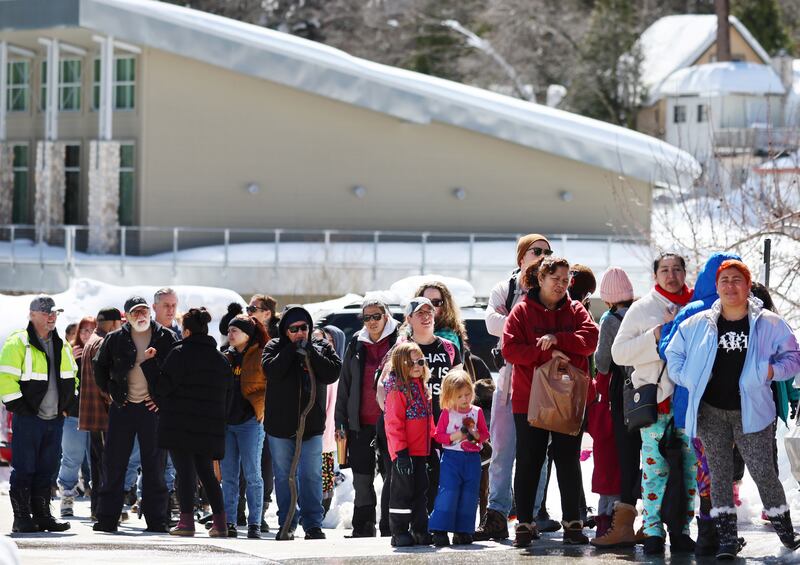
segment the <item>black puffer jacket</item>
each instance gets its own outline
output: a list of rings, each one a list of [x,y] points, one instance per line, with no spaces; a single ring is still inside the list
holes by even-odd
[[[280,337],[273,339],[265,346],[262,357],[262,364],[267,380],[267,388],[265,412],[265,429],[269,435],[280,438],[291,438],[296,437],[300,414],[308,402],[310,391],[310,380],[303,363],[303,357],[297,353],[297,348],[286,335],[286,313],[295,309],[301,310],[310,328],[312,327],[312,318],[306,310],[295,306],[285,313],[279,325]],[[316,379],[316,401],[306,419],[304,440],[323,433],[325,429],[326,411],[327,385],[337,381],[341,367],[341,361],[330,344],[325,341],[312,341],[308,346],[310,363]]]
[[[127,379],[128,374],[135,364],[137,351],[131,333],[130,323],[125,323],[121,328],[108,334],[93,361],[95,381],[100,389],[111,396],[112,400],[118,405],[122,405],[127,399],[128,387]],[[177,339],[172,331],[151,320],[151,340],[149,346],[156,348],[156,356],[141,363],[141,368],[148,383],[149,392],[152,399],[159,405],[159,398],[156,384],[161,374],[161,367]]]
[[[175,345],[165,360],[157,387],[162,402],[159,412],[158,439],[160,448],[178,449],[220,460],[225,455],[225,442],[227,398],[231,391],[233,378],[230,365],[224,355],[218,351],[215,339],[206,335],[191,335]]]

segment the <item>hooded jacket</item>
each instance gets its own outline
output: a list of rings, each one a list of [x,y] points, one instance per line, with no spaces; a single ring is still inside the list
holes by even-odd
[[[676,315],[668,329],[664,327],[659,345],[659,355],[666,362],[666,349],[681,323],[695,314],[709,309],[719,297],[716,288],[716,273],[722,262],[731,259],[742,260],[738,254],[719,252],[711,255],[699,273],[694,289],[693,295],[695,299],[682,308]],[[676,427],[685,428],[685,417],[688,400],[688,391],[683,387],[677,386],[673,394],[673,409]]]
[[[296,437],[300,414],[306,405],[310,396],[310,377],[305,367],[302,355],[298,353],[298,348],[288,337],[286,319],[293,317],[290,313],[299,313],[311,329],[313,322],[310,314],[300,306],[288,307],[279,324],[280,336],[271,340],[264,348],[262,356],[262,366],[266,376],[268,393],[266,397],[265,410],[265,429],[269,435],[280,438],[291,438]],[[325,341],[312,341],[307,344],[308,357],[316,382],[316,397],[314,405],[306,418],[303,440],[322,434],[325,429],[327,395],[325,386],[337,381],[341,367],[341,361],[330,344]]]
[[[750,298],[748,302],[749,334],[747,352],[739,380],[743,433],[759,432],[775,421],[776,409],[768,376],[768,366],[772,364],[774,373],[772,381],[782,381],[790,379],[800,371],[800,351],[797,340],[786,322],[779,316],[763,308],[760,300]],[[666,351],[670,379],[688,390],[688,403],[685,426],[688,437],[696,437],[697,415],[703,395],[710,379],[718,347],[718,334],[717,323],[722,310],[721,303],[718,299],[710,309],[696,314],[680,324]]]
[[[242,395],[252,406],[257,420],[263,421],[265,409],[266,380],[261,362],[262,349],[256,344],[250,344],[244,351],[241,360],[240,390]],[[235,366],[235,349],[230,347],[223,353],[231,366]]]
[[[532,380],[535,369],[551,359],[553,348],[561,351],[569,356],[571,364],[588,373],[588,357],[596,350],[599,330],[589,314],[581,303],[565,296],[552,311],[539,302],[538,291],[529,291],[523,301],[514,306],[505,324],[502,341],[502,353],[505,360],[513,365],[512,374],[512,413],[517,414],[527,414]],[[548,350],[543,350],[536,345],[536,339],[552,333],[557,339],[557,344]]]
[[[360,418],[363,384],[364,379],[368,379],[373,384],[375,380],[375,375],[364,375],[367,356],[365,343],[369,343],[369,333],[363,328],[352,336],[345,353],[338,387],[335,416],[336,427],[357,431],[361,430]],[[377,344],[387,339],[389,351],[397,340],[399,323],[390,315]]]
[[[137,349],[132,337],[130,322],[126,322],[121,328],[107,334],[94,360],[94,378],[101,391],[109,395],[117,405],[122,405],[127,400],[128,388],[127,378],[136,361]],[[161,375],[161,367],[177,339],[174,333],[154,320],[150,321],[151,338],[149,346],[156,349],[156,356],[142,362],[140,366],[148,384],[149,395],[158,406],[159,398],[156,385]]]

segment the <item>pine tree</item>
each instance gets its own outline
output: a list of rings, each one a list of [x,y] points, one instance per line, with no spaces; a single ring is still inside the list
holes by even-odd
[[[774,55],[783,49],[791,52],[793,47],[782,21],[781,12],[776,0],[731,0],[731,13],[736,16],[755,37],[768,53]]]

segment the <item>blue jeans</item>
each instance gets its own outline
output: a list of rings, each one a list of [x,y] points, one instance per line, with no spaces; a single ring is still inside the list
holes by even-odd
[[[225,456],[221,463],[222,487],[226,516],[229,523],[236,523],[239,488],[240,466],[244,473],[246,484],[246,497],[248,512],[248,525],[260,525],[262,520],[263,494],[264,487],[261,471],[261,462],[262,450],[265,434],[262,424],[254,417],[241,424],[235,425],[227,425],[226,429],[225,450]]]
[[[135,439],[133,449],[130,456],[125,477],[125,492],[128,492],[136,483],[137,489],[137,497],[141,499],[142,481],[138,471],[141,466],[141,462],[138,439]],[[169,452],[167,453],[165,472],[165,483],[168,491],[173,492],[176,473]]]
[[[10,488],[14,490],[20,488],[31,488],[34,495],[49,496],[52,477],[57,472],[59,461],[64,418],[60,416],[50,420],[44,420],[34,415],[20,415],[14,414],[12,424],[13,434],[11,443],[12,451],[12,469],[10,477]]]
[[[77,494],[75,490],[78,480],[79,473],[84,459],[90,459],[90,441],[89,432],[78,430],[78,417],[66,417],[64,421],[63,432],[61,444],[62,453],[59,473],[57,481],[63,492],[73,496]],[[88,476],[84,478],[88,481]]]
[[[322,505],[322,435],[316,435],[302,442],[302,446],[296,480],[298,493],[299,513],[295,513],[292,529],[296,528],[299,519],[302,519],[303,530],[321,527],[324,513]],[[291,462],[295,452],[295,440],[268,436],[275,480],[275,492],[278,505],[278,523],[282,527],[289,510],[291,498],[288,480]]]
[[[490,429],[490,437],[493,450],[493,454],[489,468],[489,493],[488,508],[499,512],[507,517],[511,510],[513,501],[512,490],[512,472],[515,460],[516,450],[516,431],[512,411],[512,405],[510,399],[502,406],[498,400],[499,389],[496,389],[493,395],[492,411]]]

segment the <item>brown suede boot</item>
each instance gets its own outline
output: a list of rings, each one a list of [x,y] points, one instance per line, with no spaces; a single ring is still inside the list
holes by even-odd
[[[610,528],[604,536],[594,538],[590,541],[591,545],[600,548],[609,548],[632,547],[637,543],[637,537],[634,531],[633,527],[637,512],[634,506],[618,502],[615,506]]]

